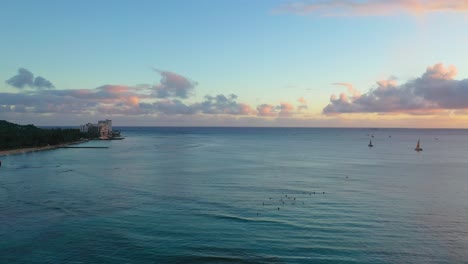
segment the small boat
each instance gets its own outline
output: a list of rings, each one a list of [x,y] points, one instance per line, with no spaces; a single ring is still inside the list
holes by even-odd
[[[418,151],[423,151],[423,150],[420,146],[420,141],[418,138],[417,144],[415,150],[415,151],[420,152]]]
[[[369,141],[368,147],[373,147],[372,141],[370,139],[370,143]]]

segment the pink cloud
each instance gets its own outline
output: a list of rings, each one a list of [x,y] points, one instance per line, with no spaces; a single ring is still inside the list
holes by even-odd
[[[382,88],[383,89],[392,87],[396,87],[397,85],[397,81],[394,79],[388,79],[386,80],[380,80],[376,82],[378,86]]]
[[[427,68],[425,73],[418,78],[409,81],[399,86],[394,78],[387,80],[382,80],[377,82],[377,87],[364,94],[356,98],[354,90],[350,89],[347,92],[354,93],[349,96],[343,92],[338,96],[332,95],[330,99],[330,103],[323,109],[323,113],[328,114],[351,113],[404,113],[417,115],[426,114],[437,112],[442,109],[463,109],[468,108],[468,79],[460,80],[453,79],[457,73],[456,67],[452,65],[448,66],[439,63]]]
[[[122,115],[153,115],[176,116],[181,115],[224,116],[235,116],[239,118],[256,115],[260,117],[287,117],[292,116],[307,108],[306,99],[302,97],[297,100],[303,104],[298,107],[297,113],[293,104],[285,102],[278,104],[265,104],[254,107],[246,103],[238,102],[238,96],[234,94],[225,95],[219,94],[215,96],[207,95],[202,101],[188,102],[184,100],[192,94],[197,83],[175,73],[164,71],[158,71],[162,77],[159,85],[144,84],[135,86],[107,84],[93,89],[56,89],[41,90],[13,93],[0,93],[0,112],[20,112],[56,114],[60,113]]]
[[[302,104],[305,105],[307,104],[307,102],[305,98],[304,97],[300,97],[297,101]]]
[[[257,111],[259,116],[276,116],[277,114],[276,108],[274,105],[266,104],[262,104],[257,107]]]
[[[332,0],[330,1],[318,1],[308,2],[304,1],[291,3],[282,6],[275,10],[278,13],[289,13],[301,15],[307,15],[312,14],[322,16],[381,16],[398,14],[402,13],[415,14],[420,14],[445,11],[456,12],[468,12],[468,2],[456,0],[402,0],[370,0],[366,1],[350,0]]]
[[[138,96],[128,96],[130,97],[125,97],[123,98],[126,103],[126,104],[136,106],[139,104],[140,98],[139,100]]]
[[[282,102],[279,107],[280,110],[279,115],[283,117],[286,117],[291,116],[294,111],[294,106],[291,104],[286,102]]]
[[[239,103],[238,105],[239,107],[239,111],[241,115],[248,115],[255,114],[256,112],[252,107],[248,105],[243,103]]]
[[[102,91],[104,91],[110,93],[125,93],[129,91],[129,87],[128,86],[120,85],[105,85],[100,87]]]
[[[304,97],[300,97],[297,101],[301,104],[298,106],[297,107],[297,111],[300,112],[305,110],[308,109],[307,102],[307,101]]]
[[[338,83],[333,83],[333,85],[343,86],[347,88],[348,91],[353,98],[358,98],[362,95],[361,94],[357,89],[355,89],[353,85],[349,83],[337,82]]]
[[[436,79],[450,80],[455,78],[458,72],[456,67],[454,65],[450,65],[446,67],[441,63],[439,63],[432,66],[427,67],[426,74],[425,72],[424,77]]]

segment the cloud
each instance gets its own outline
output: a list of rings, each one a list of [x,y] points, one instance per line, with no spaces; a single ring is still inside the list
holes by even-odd
[[[267,104],[262,104],[257,107],[257,111],[259,116],[276,116],[277,114],[277,107],[273,106],[275,105]]]
[[[0,93],[0,105],[10,107],[13,112],[23,112],[46,113],[82,113],[92,110],[95,104],[86,100],[82,100],[70,97],[59,96],[42,92],[38,92],[36,93]]]
[[[34,77],[33,73],[28,70],[24,68],[19,68],[18,70],[18,74],[5,81],[8,84],[14,87],[22,89],[26,87],[41,89],[51,89],[55,88],[53,84],[51,82],[44,78],[40,76]]]
[[[53,84],[51,82],[44,78],[40,76],[39,76],[34,79],[34,81],[33,86],[39,88],[45,88],[50,89],[55,88]]]
[[[207,95],[200,101],[186,99],[193,94],[197,83],[175,73],[159,71],[162,77],[160,84],[156,85],[144,84],[132,86],[107,84],[91,89],[46,89],[24,90],[14,93],[0,93],[0,111],[9,113],[44,114],[104,115],[109,116],[115,115],[122,116],[137,116],[141,115],[148,116],[214,116],[238,118],[244,118],[249,116],[270,117],[290,117],[297,114],[302,110],[307,108],[305,98],[300,98],[298,102],[304,104],[296,108],[293,104],[285,102],[278,104],[265,104],[255,107],[238,101],[238,96],[234,94],[227,95],[221,94],[213,95]],[[24,86],[36,85],[46,86],[48,81],[37,77],[35,82],[33,74],[24,69],[20,69],[18,76],[11,82],[19,83],[19,79]]]
[[[428,67],[425,73],[424,72],[423,78],[428,79],[436,79],[449,80],[455,78],[457,74],[458,73],[456,68],[454,65],[450,65],[445,68],[443,64],[439,63],[431,67]]]
[[[161,113],[165,115],[191,115],[195,114],[216,115],[249,115],[256,114],[256,111],[252,109],[249,105],[236,102],[237,96],[233,94],[227,96],[220,94],[216,96],[205,96],[205,100],[201,102],[190,104],[186,104],[178,99],[164,99],[151,103],[141,103],[140,106],[146,113]]]
[[[236,98],[237,100],[237,95],[232,94],[227,96],[220,94],[216,96],[211,96],[207,95],[202,103],[196,104],[196,108],[198,108],[202,113],[207,114],[218,114],[239,115],[248,115],[256,113],[249,105],[241,103],[237,103]]]
[[[151,104],[144,103],[140,104],[140,108],[141,108],[147,113],[160,113],[166,115],[192,115],[196,113],[196,109],[188,105],[184,104],[181,100],[175,99],[169,100],[171,99],[165,99],[158,101]]]
[[[281,105],[276,108],[280,110],[281,111],[277,114],[282,117],[287,117],[291,116],[294,112],[294,107],[291,103],[283,102],[279,104]]]
[[[179,99],[184,99],[191,95],[197,83],[175,73],[159,71],[162,76],[161,83],[155,86],[146,84],[134,86],[108,84],[92,89],[38,90],[16,93],[0,93],[0,104],[2,112],[10,111],[17,112],[42,113],[96,113],[126,115],[153,114],[174,115],[191,115],[195,114],[214,115],[249,115],[258,113],[252,107],[246,104],[237,102],[237,95],[232,94],[227,96],[221,94],[214,96],[206,95],[203,101],[190,104],[185,103]],[[18,75],[7,81],[19,87],[41,87],[50,86],[48,81],[40,76],[34,79],[34,75],[26,69],[20,69]]]
[[[22,68],[18,68],[18,74],[12,77],[6,81],[6,83],[14,87],[19,88],[23,88],[27,86],[33,86],[34,80],[34,76],[31,72],[26,69]]]
[[[299,112],[304,111],[308,109],[308,106],[306,105],[300,105],[297,107],[298,111]]]
[[[205,101],[189,104],[187,104],[178,99],[164,99],[151,103],[142,103],[138,106],[146,113],[156,114],[161,113],[165,115],[192,115],[196,114],[209,115],[234,116],[251,116],[255,115],[267,117],[288,117],[298,113],[294,111],[294,105],[284,102],[278,105],[266,104],[259,105],[256,109],[247,104],[237,102],[237,96],[233,94],[226,96],[222,94],[214,96],[205,96]]]
[[[328,1],[320,0],[315,1],[303,1],[288,3],[274,10],[277,13],[288,13],[300,15],[336,16],[386,16],[404,13],[413,15],[445,11],[456,12],[468,12],[468,2],[463,0],[403,0],[367,0],[363,1],[359,0],[332,0]]]
[[[308,105],[306,104],[308,104],[307,100],[303,97],[300,97],[297,101],[301,104],[297,106],[297,111],[300,112],[308,109]]]
[[[349,83],[337,82],[338,83],[333,83],[333,85],[343,86],[347,88],[348,92],[355,98],[361,97],[360,96],[361,94],[356,88],[355,89],[353,85]]]
[[[399,86],[394,78],[377,82],[377,87],[364,94],[356,97],[352,90],[348,90],[351,94],[342,93],[338,96],[332,95],[330,99],[330,103],[323,109],[323,114],[356,113],[401,113],[416,114],[433,113],[445,109],[463,109],[468,108],[468,79],[459,80],[455,80],[457,70],[455,66],[446,66],[440,63],[427,68],[425,73],[420,77],[409,81]]]
[[[7,106],[14,106],[11,111],[16,111],[21,108],[23,111],[39,113],[89,113],[102,111],[107,112],[112,110],[116,113],[138,113],[138,108],[140,101],[151,97],[148,95],[150,86],[145,90],[129,86],[121,85],[105,85],[92,89],[49,90],[41,90],[19,93],[0,93],[0,105]]]
[[[92,102],[96,104],[106,104],[133,105],[135,106],[139,104],[140,100],[152,97],[147,93],[150,93],[150,85],[146,90],[142,90],[140,87],[136,87],[123,85],[104,85],[93,89],[82,89],[60,90],[52,90],[44,91],[40,92],[40,94],[63,97],[68,98],[73,98],[78,100],[82,100],[88,102]]]
[[[162,76],[160,84],[154,86],[154,91],[153,95],[158,98],[164,98],[175,97],[184,99],[189,97],[192,94],[195,87],[198,83],[190,80],[178,74],[166,71],[155,70]]]

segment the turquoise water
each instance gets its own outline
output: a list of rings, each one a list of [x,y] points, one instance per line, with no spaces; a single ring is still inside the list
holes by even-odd
[[[127,138],[121,141],[91,141],[81,146],[108,146],[108,149],[62,149],[1,157],[0,180],[0,263],[468,263],[468,130],[456,130],[257,128],[127,128],[121,132]],[[424,151],[419,153],[413,150],[419,137]],[[371,134],[375,148],[367,147]]]

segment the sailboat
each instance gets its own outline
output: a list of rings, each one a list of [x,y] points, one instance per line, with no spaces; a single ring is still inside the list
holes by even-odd
[[[373,145],[371,140],[370,138],[370,143],[369,141],[368,147],[373,147]]]
[[[423,150],[420,146],[420,141],[418,138],[417,144],[415,150],[416,151],[418,152]]]

